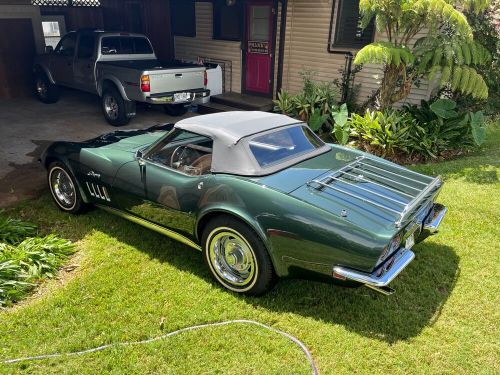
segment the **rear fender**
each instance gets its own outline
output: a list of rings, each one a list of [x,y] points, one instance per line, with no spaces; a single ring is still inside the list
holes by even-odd
[[[102,97],[104,90],[108,85],[114,86],[118,91],[124,100],[129,101],[130,101],[125,91],[123,86],[119,80],[115,77],[110,75],[104,75],[100,81],[99,82],[97,88],[98,94]]]

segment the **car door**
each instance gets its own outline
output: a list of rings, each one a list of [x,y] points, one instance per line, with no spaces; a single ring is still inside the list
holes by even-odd
[[[62,38],[51,56],[50,70],[56,83],[67,86],[73,87],[73,68],[76,46],[77,35],[75,32],[71,32]]]
[[[175,130],[143,155],[139,154],[135,162],[128,163],[120,168],[116,176],[113,191],[117,198],[116,202],[121,209],[192,239],[194,238],[194,228],[199,207],[203,204],[206,195],[210,190],[213,180],[210,170],[211,164],[211,148],[212,140],[192,133]],[[187,145],[198,145],[196,151],[203,150],[190,159],[180,154]],[[184,157],[187,161],[179,160]]]
[[[96,59],[95,54],[95,48],[96,36],[92,33],[85,34],[80,34],[78,39],[76,55],[74,61],[74,79],[75,87],[83,91],[94,92],[96,91],[95,76],[95,63]]]

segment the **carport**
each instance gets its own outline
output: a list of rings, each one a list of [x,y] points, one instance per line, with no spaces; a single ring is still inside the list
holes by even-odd
[[[113,130],[102,118],[99,97],[67,89],[57,105],[46,105],[37,101],[33,96],[32,65],[34,56],[44,51],[46,45],[55,45],[64,32],[81,28],[93,28],[144,33],[149,37],[160,60],[170,60],[173,56],[173,46],[170,31],[169,0],[0,0],[0,207],[9,205],[23,198],[35,195],[45,188],[45,172],[38,162],[39,156],[48,143],[57,140],[82,141]],[[160,123],[178,121],[164,114],[162,110],[139,107],[140,116],[124,129],[148,127]]]

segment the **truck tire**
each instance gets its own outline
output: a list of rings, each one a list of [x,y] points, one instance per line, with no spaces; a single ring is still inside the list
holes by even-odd
[[[169,115],[175,117],[181,116],[187,113],[189,106],[184,104],[173,104],[169,105],[165,105],[164,108],[165,112]]]
[[[105,119],[110,125],[115,126],[123,126],[129,123],[131,118],[127,116],[126,104],[124,100],[121,95],[115,87],[109,87],[104,90],[102,97],[102,107]]]
[[[59,89],[55,84],[51,83],[46,74],[42,72],[38,72],[35,76],[35,93],[38,99],[42,102],[48,104],[56,103],[59,99],[60,94]]]

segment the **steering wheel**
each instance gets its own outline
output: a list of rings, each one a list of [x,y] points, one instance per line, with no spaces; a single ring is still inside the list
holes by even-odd
[[[187,148],[185,145],[181,145],[176,148],[172,154],[170,162],[170,167],[174,169],[178,169],[181,165],[180,165],[184,156],[185,152]],[[177,167],[173,165],[178,163]]]

